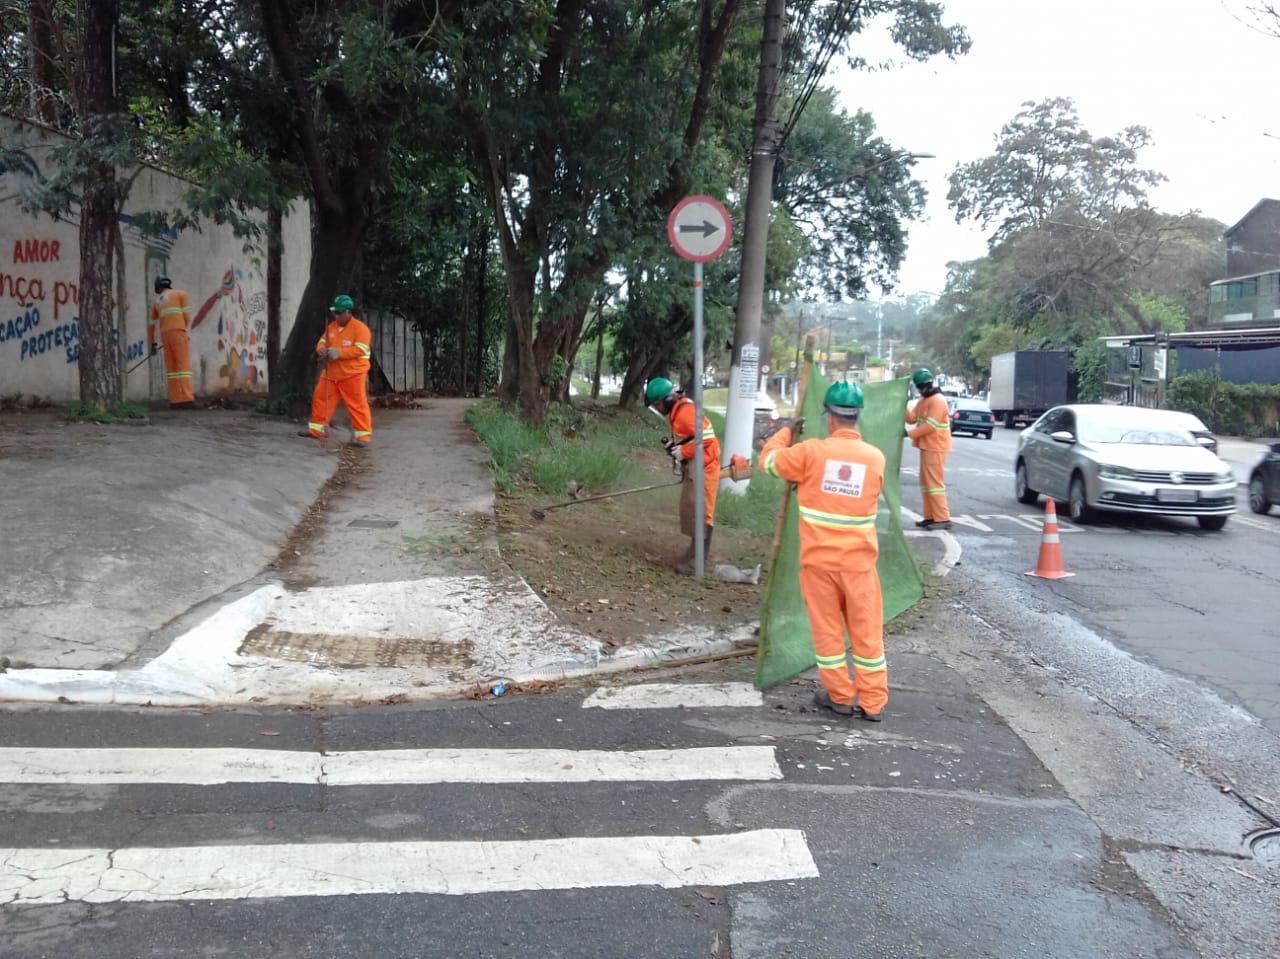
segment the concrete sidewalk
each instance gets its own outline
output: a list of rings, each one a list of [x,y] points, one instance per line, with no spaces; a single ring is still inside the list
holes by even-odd
[[[559,678],[728,649],[752,633],[750,624],[731,634],[696,629],[613,648],[564,626],[501,558],[494,532],[494,492],[486,454],[464,422],[467,400],[433,399],[417,410],[378,411],[376,445],[365,455],[332,436],[326,447],[296,436],[297,424],[241,410],[157,411],[145,425],[67,423],[56,410],[0,416],[0,477],[8,575],[0,586],[0,653],[11,665],[0,677],[0,701],[165,704],[306,703],[447,695],[481,684]],[[1220,453],[1243,481],[1267,443],[1220,436]]]
[[[494,492],[486,454],[463,421],[468,400],[432,400],[419,410],[377,411],[373,450],[357,452],[333,436],[326,446],[296,436],[298,425],[244,411],[156,412],[145,426],[69,424],[56,413],[8,414],[0,424],[0,469],[9,574],[0,587],[0,654],[11,662],[0,678],[0,701],[186,705],[310,703],[446,695],[480,684],[555,678],[640,665],[645,661],[729,649],[752,628],[734,634],[692,630],[613,650],[564,626],[502,560],[494,531]]]

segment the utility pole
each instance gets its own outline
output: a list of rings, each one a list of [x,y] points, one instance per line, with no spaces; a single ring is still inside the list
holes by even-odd
[[[735,454],[750,458],[754,439],[754,400],[760,388],[761,347],[759,342],[773,178],[778,136],[776,115],[781,73],[782,44],[786,13],[786,0],[766,0],[753,131],[753,140],[743,232],[742,255],[724,439],[722,445],[723,461]],[[745,495],[748,481],[724,481],[723,489]]]

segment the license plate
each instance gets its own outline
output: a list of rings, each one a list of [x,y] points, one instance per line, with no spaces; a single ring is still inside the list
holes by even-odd
[[[1162,489],[1157,491],[1157,499],[1163,502],[1176,503],[1193,503],[1197,501],[1197,491],[1192,489]]]

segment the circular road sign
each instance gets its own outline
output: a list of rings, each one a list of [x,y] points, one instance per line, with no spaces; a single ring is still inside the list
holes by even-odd
[[[708,196],[694,195],[682,199],[674,208],[668,218],[667,229],[669,240],[672,246],[681,257],[691,262],[704,262],[718,258],[728,246],[731,236],[731,223],[725,207],[718,201]]]

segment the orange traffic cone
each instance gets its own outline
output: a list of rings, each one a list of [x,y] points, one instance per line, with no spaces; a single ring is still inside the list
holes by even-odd
[[[1046,502],[1042,539],[1036,569],[1025,574],[1041,578],[1058,579],[1075,575],[1076,574],[1064,571],[1061,554],[1055,502],[1049,497]]]

